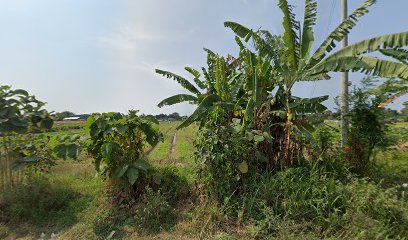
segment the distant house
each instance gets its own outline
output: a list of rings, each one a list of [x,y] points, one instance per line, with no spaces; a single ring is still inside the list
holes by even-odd
[[[79,121],[80,119],[81,118],[76,116],[74,117],[69,117],[63,118],[63,121]]]
[[[83,121],[87,120],[87,118],[91,115],[87,114],[80,114],[82,115],[78,115],[69,117],[63,118],[63,121]]]

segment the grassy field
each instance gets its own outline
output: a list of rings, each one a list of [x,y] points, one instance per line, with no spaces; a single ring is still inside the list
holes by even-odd
[[[90,158],[85,153],[76,161],[60,161],[46,173],[33,176],[35,185],[24,185],[17,187],[5,194],[0,195],[0,207],[7,208],[7,212],[0,210],[0,239],[40,239],[50,239],[52,235],[57,235],[52,239],[108,239],[110,235],[112,239],[250,239],[254,238],[263,239],[260,228],[276,222],[274,239],[302,239],[331,238],[330,232],[324,231],[305,222],[288,220],[278,221],[266,213],[261,213],[272,218],[268,220],[247,219],[245,222],[228,220],[223,214],[229,210],[210,202],[201,196],[194,181],[194,156],[193,139],[197,128],[193,126],[179,131],[175,130],[179,122],[162,122],[159,126],[165,140],[152,149],[148,149],[148,159],[156,166],[174,174],[174,186],[167,188],[168,192],[176,193],[177,199],[168,200],[166,192],[149,192],[137,205],[137,211],[133,212],[112,206],[107,198],[107,183],[97,176]],[[387,211],[401,210],[401,214],[407,214],[408,209],[399,209],[408,207],[408,192],[400,187],[408,182],[408,148],[397,148],[379,153],[375,156],[376,169],[366,174],[371,184],[361,183],[366,180],[339,183],[342,189],[351,191],[356,194],[348,198],[348,208],[340,211],[350,212],[344,220],[344,226],[339,227],[343,235],[339,235],[339,239],[359,238],[352,235],[356,228],[380,229],[384,226],[376,220],[378,215],[384,214],[387,219]],[[80,123],[56,125],[57,131],[47,134],[83,134]],[[406,141],[407,123],[398,123],[390,127],[392,134],[399,139],[399,145]],[[262,187],[273,189],[275,182],[297,174],[288,172],[272,177],[269,185],[258,186],[259,195],[265,195],[269,191],[261,191]],[[379,211],[361,210],[371,204],[375,206],[386,206],[384,212]],[[307,183],[316,188],[328,180],[322,179]],[[395,190],[401,200],[396,200],[387,194]],[[294,199],[287,198],[285,204],[297,204]],[[318,201],[322,201],[319,196],[315,196]],[[371,199],[365,197],[373,195]],[[356,196],[365,196],[361,199]]]

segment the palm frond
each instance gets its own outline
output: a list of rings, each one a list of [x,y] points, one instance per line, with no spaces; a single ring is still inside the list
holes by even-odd
[[[221,101],[221,97],[217,95],[213,94],[214,95],[209,95],[203,99],[194,112],[182,123],[177,127],[177,129],[181,129],[187,127],[197,120],[199,120],[200,115],[201,116],[211,108],[216,102]]]
[[[207,52],[207,54],[214,57],[216,54],[214,52],[209,49],[205,48],[202,49],[206,52]]]
[[[192,74],[194,77],[194,79],[193,79],[197,86],[201,89],[205,89],[206,87],[205,83],[204,82],[200,80],[201,74],[196,70],[190,67],[185,67],[185,70]]]
[[[284,30],[283,40],[285,44],[286,48],[286,56],[288,64],[294,66],[297,70],[298,57],[299,49],[299,38],[296,32],[299,30],[299,26],[295,19],[295,15],[293,12],[293,7],[288,4],[287,0],[279,0],[278,6],[280,7],[283,13],[284,17],[282,22]]]
[[[321,61],[326,55],[328,53],[336,46],[335,42],[341,41],[350,31],[356,24],[359,18],[363,16],[368,12],[368,8],[376,2],[376,0],[367,0],[350,15],[333,31],[330,34],[326,39],[320,46],[313,55],[309,62],[309,66],[312,67]]]
[[[393,58],[397,60],[406,64],[408,64],[408,50],[404,49],[384,49],[380,50],[380,52],[385,55]]]
[[[302,60],[308,60],[312,46],[314,42],[314,38],[313,27],[315,26],[317,17],[317,2],[314,0],[305,0],[305,9],[303,27],[301,41],[301,56],[300,56]]]
[[[176,74],[166,71],[158,69],[155,69],[156,73],[160,74],[168,78],[171,78],[178,82],[180,85],[192,93],[197,94],[197,95],[201,94],[199,90],[192,84],[189,81],[182,77]]]
[[[359,71],[363,73],[381,77],[397,77],[408,81],[408,65],[396,62],[389,61],[380,59],[375,57],[361,56],[347,56],[345,57],[341,57],[334,59],[325,60],[320,63],[311,69],[309,73],[312,75],[331,72],[345,72],[352,71],[354,72]]]
[[[230,21],[226,21],[228,22],[224,22],[224,26],[230,28],[234,33],[240,37],[245,39],[249,39],[252,36],[253,32],[253,31],[246,27],[238,23]]]
[[[325,111],[328,108],[321,103],[327,100],[329,96],[325,95],[326,96],[322,96],[313,98],[301,98],[293,96],[292,97],[293,101],[288,105],[292,108],[290,109],[297,114],[318,113]]]
[[[400,33],[390,34],[376,37],[355,43],[341,49],[327,57],[326,59],[330,59],[339,57],[350,56],[354,56],[372,52],[382,49],[392,48],[396,48],[408,46],[408,32],[402,32]],[[398,50],[390,49],[386,53],[394,54],[392,53],[399,53],[403,55],[404,53],[403,51],[399,52]],[[405,50],[406,57],[408,57],[408,51]]]
[[[187,102],[198,103],[198,98],[194,96],[187,94],[179,94],[167,98],[161,101],[158,105],[158,107],[162,107],[168,105],[172,105],[177,104],[183,102]]]

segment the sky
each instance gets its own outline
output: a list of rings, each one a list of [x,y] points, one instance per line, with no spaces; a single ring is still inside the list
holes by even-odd
[[[57,0],[0,0],[0,83],[27,90],[41,100],[47,102],[46,109],[54,111],[72,111],[78,114],[83,113],[116,111],[125,112],[129,109],[139,109],[142,113],[153,114],[178,112],[183,115],[190,114],[195,107],[184,103],[159,109],[156,104],[166,97],[185,91],[175,82],[156,74],[154,69],[158,68],[176,73],[185,77],[191,77],[183,68],[189,66],[199,69],[206,64],[206,55],[203,46],[224,55],[229,54],[237,55],[238,49],[235,43],[233,32],[222,25],[226,21],[236,21],[252,29],[264,28],[275,34],[282,33],[282,15],[277,5],[277,0]],[[378,0],[376,5],[370,7],[370,13],[363,17],[352,31],[349,37],[351,43],[371,37],[408,30],[408,0]],[[315,28],[316,44],[320,44],[324,39],[340,22],[340,0],[318,0],[318,20]],[[331,73],[332,80],[301,84],[294,89],[294,95],[305,97],[313,97],[329,94],[331,99],[325,104],[330,108],[334,107],[333,97],[337,96],[340,90],[339,74]],[[303,17],[304,0],[288,0],[294,5],[297,16]],[[364,0],[349,0],[349,13],[361,4]],[[390,106],[395,109],[401,108],[401,103],[408,100],[406,95]],[[356,83],[363,76],[359,74],[351,74],[350,79]]]

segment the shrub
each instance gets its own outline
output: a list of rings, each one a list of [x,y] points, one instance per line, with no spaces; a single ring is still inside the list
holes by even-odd
[[[392,142],[387,133],[388,128],[387,123],[386,111],[385,106],[407,91],[407,87],[405,81],[392,78],[385,80],[382,84],[378,85],[375,78],[368,76],[361,81],[362,87],[355,87],[351,93],[351,103],[352,107],[350,111],[350,136],[348,140],[348,145],[346,151],[346,156],[353,165],[353,170],[360,173],[364,171],[369,163],[375,149],[385,150]]]
[[[144,191],[144,186],[152,184],[160,184],[161,180],[161,176],[155,172],[151,165],[144,159],[144,151],[147,143],[153,146],[159,142],[162,138],[162,134],[152,124],[147,118],[138,117],[133,110],[128,116],[118,113],[107,113],[99,115],[95,115],[88,118],[86,128],[89,133],[90,137],[87,147],[88,152],[94,157],[96,170],[104,177],[122,180],[126,180],[127,184],[123,181],[119,182],[119,186],[132,190],[132,195],[136,196]]]
[[[201,128],[195,141],[196,153],[196,160],[199,164],[198,175],[200,185],[205,192],[210,194],[210,196],[222,202],[228,197],[235,194],[237,195],[242,192],[242,183],[249,173],[254,171],[254,165],[250,155],[251,151],[251,144],[244,135],[236,131],[231,125],[223,126],[215,126],[210,123]]]

